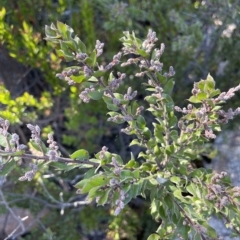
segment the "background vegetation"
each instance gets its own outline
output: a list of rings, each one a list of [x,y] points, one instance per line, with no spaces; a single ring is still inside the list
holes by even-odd
[[[103,62],[109,62],[121,45],[119,39],[122,35],[122,31],[133,30],[141,37],[146,36],[149,28],[156,31],[161,42],[165,43],[166,49],[162,59],[166,66],[174,65],[177,83],[172,96],[180,108],[188,103],[178,101],[188,97],[193,83],[201,78],[205,79],[209,71],[214,78],[219,88],[224,91],[240,82],[239,55],[240,46],[238,43],[240,30],[239,1],[235,0],[231,1],[213,0],[208,1],[154,0],[150,1],[140,0],[119,1],[115,0],[50,0],[26,0],[22,1],[2,0],[0,4],[0,76],[2,84],[0,86],[0,116],[10,120],[14,129],[27,144],[28,133],[26,129],[26,123],[38,124],[43,130],[42,137],[46,139],[48,133],[54,131],[61,152],[66,156],[80,148],[86,148],[92,154],[100,150],[103,145],[107,146],[111,152],[115,152],[121,155],[123,159],[131,152],[137,154],[139,150],[135,147],[130,149],[125,147],[131,140],[119,132],[120,128],[114,125],[106,124],[106,109],[104,103],[99,101],[88,104],[81,103],[78,95],[81,86],[69,86],[54,76],[66,66],[44,40],[44,25],[60,20],[70,25],[91,50],[94,46],[96,38],[104,42],[108,51],[101,56]],[[50,168],[45,170],[40,177],[29,184],[16,181],[22,174],[23,170],[21,165],[14,175],[10,175],[2,190],[9,203],[19,207],[28,209],[37,216],[41,209],[45,208],[52,212],[39,219],[37,225],[26,238],[31,240],[34,235],[41,239],[49,239],[54,236],[58,239],[103,239],[107,237],[111,239],[145,239],[156,228],[154,223],[151,219],[147,204],[138,199],[132,201],[122,214],[116,217],[106,208],[96,208],[92,205],[66,208],[63,214],[59,205],[62,194],[65,201],[70,203],[76,200],[82,201],[84,196],[76,195],[73,185],[82,178],[83,172],[74,170],[70,173],[61,174]],[[144,98],[145,94],[136,78],[132,76],[127,81],[140,93],[139,102]],[[235,99],[231,106],[239,106],[239,102]],[[147,120],[152,121],[150,115]],[[121,87],[126,90],[126,86]]]

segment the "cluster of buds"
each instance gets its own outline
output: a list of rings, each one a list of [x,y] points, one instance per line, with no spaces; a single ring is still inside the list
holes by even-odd
[[[0,118],[0,126],[1,126],[0,130],[0,134],[6,137],[7,137],[8,133],[8,129],[10,125],[10,122],[7,120],[3,120],[5,119]]]
[[[150,66],[151,65],[149,69],[152,71],[154,71],[161,72],[163,67],[163,63],[162,63],[158,60],[151,60],[150,62]]]
[[[149,72],[145,71],[141,71],[143,72],[136,73],[135,76],[138,77],[142,77]]]
[[[154,32],[150,29],[148,32],[147,39],[142,43],[142,47],[146,50],[147,53],[150,53],[155,44],[156,41],[158,41],[158,38],[156,36],[156,32]]]
[[[13,132],[11,140],[9,141],[17,146],[16,147],[14,150],[23,150],[27,147],[23,144],[19,144],[19,138],[18,134],[14,133]]]
[[[77,53],[76,55],[76,59],[80,62],[82,62],[89,56],[85,53]]]
[[[228,196],[224,196],[216,202],[216,207],[221,210],[222,210],[224,206],[226,206],[229,201]]]
[[[116,98],[112,98],[113,105],[114,103],[115,105],[119,106],[121,102],[120,101],[120,100]]]
[[[118,74],[117,72],[118,78],[113,78],[111,82],[110,81],[108,86],[111,91],[116,90],[118,87],[119,89],[119,87],[123,80],[126,76],[126,74],[118,72]]]
[[[35,164],[30,164],[30,166],[31,170],[26,172],[24,175],[25,176],[20,177],[19,180],[22,181],[27,181],[25,180],[30,181],[34,178],[34,177],[37,171],[37,165]]]
[[[48,134],[48,138],[47,142],[49,145],[49,150],[47,154],[49,156],[50,160],[55,161],[57,161],[58,155],[59,155],[57,151],[58,149],[58,147],[56,141],[53,140],[53,136],[50,132],[50,134]]]
[[[121,170],[117,163],[117,162],[115,157],[112,157],[112,163],[114,167],[114,171],[113,169],[114,174],[119,175],[120,175]]]
[[[95,48],[97,52],[97,57],[99,57],[103,52],[104,43],[102,43],[98,40],[96,40],[96,43]]]
[[[86,88],[81,92],[79,96],[82,101],[86,103],[88,103],[90,101],[90,97],[88,95],[89,93],[95,91],[95,90],[94,86],[90,86],[90,88]]]
[[[178,127],[186,132],[192,132],[197,129],[201,129],[202,130],[205,137],[209,139],[215,139],[216,137],[216,136],[211,128],[211,124],[208,123],[212,123],[210,119],[209,120],[209,115],[207,114],[209,110],[207,105],[206,104],[201,107],[201,108],[196,110],[193,106],[192,104],[188,104],[187,108],[181,108],[177,106],[174,107],[175,111],[180,112],[184,114],[189,114],[194,113],[196,117],[196,119],[194,122],[195,125],[191,128],[186,128],[188,127],[184,126],[184,121],[180,120],[178,123]],[[188,122],[187,120],[186,123]]]
[[[72,85],[76,83],[69,77],[71,76],[75,73],[79,72],[78,71],[77,69],[72,69],[72,68],[66,71],[65,69],[62,73],[57,73],[56,76],[57,77],[62,80],[64,80],[70,85]]]
[[[198,87],[197,83],[195,83],[193,84],[193,88],[191,92],[195,97],[198,93],[202,92],[201,91]]]
[[[153,87],[156,87],[156,84],[153,80],[149,79],[148,82],[149,85]]]
[[[34,142],[38,144],[42,143],[41,142],[41,140],[40,136],[41,130],[39,126],[37,125],[35,126],[31,124],[27,124],[27,128],[29,128],[31,132],[31,137]]]
[[[169,72],[164,75],[167,77],[171,77],[175,75],[175,71],[173,67],[171,65],[169,68]]]
[[[122,62],[121,67],[127,66],[132,64],[136,64],[139,60],[138,58],[130,58],[127,60],[128,61],[123,63]]]
[[[223,172],[219,173],[215,173],[211,180],[212,183],[219,183],[220,182],[222,178],[223,178],[228,174],[226,172]]]
[[[155,93],[151,94],[153,96],[159,98],[157,99],[162,99],[162,96],[163,88],[159,86],[156,86],[155,89]]]
[[[141,106],[137,108],[136,112],[136,116],[140,115],[141,113],[144,109],[144,108],[145,107]]]
[[[162,55],[164,53],[165,47],[164,43],[161,43],[160,48],[161,49],[156,49],[155,55],[156,56],[154,57],[159,59]]]
[[[225,123],[223,124],[229,123],[227,122],[231,119],[233,119],[233,117],[240,114],[240,107],[238,107],[234,112],[231,108],[226,112],[223,110],[219,110],[218,112],[219,116],[223,117],[217,121],[219,122],[217,123]]]
[[[216,137],[216,135],[214,134],[212,129],[208,127],[207,128],[207,124],[206,126],[205,124],[206,128],[204,132],[205,137],[209,139],[215,139]]]
[[[110,117],[106,120],[109,121],[117,123],[120,121],[121,121],[125,118],[123,116],[119,114],[120,115],[118,115],[111,117]]]
[[[128,115],[126,115],[123,117],[124,121],[129,122],[127,121],[132,121],[133,120],[132,116],[131,116],[127,114]]]
[[[103,146],[101,151],[100,152],[100,156],[99,157],[101,160],[105,158],[105,152],[107,152],[108,148],[105,146]]]
[[[182,113],[187,114],[191,113],[193,109],[193,105],[192,104],[188,104],[187,108],[184,107],[182,110],[180,107],[176,106],[174,108],[177,112],[181,112]]]
[[[214,100],[215,102],[224,101],[224,102],[228,100],[234,96],[235,96],[235,92],[240,90],[240,85],[236,86],[235,88],[231,88],[227,91],[229,92],[223,92]]]
[[[227,194],[224,188],[220,185],[217,183],[221,182],[221,179],[225,177],[227,174],[226,172],[222,172],[220,173],[215,173],[211,180],[211,182],[208,186],[208,194],[204,197],[207,197],[205,198],[211,201],[216,199],[216,207],[221,210],[228,202],[229,201],[228,198]]]
[[[110,62],[106,67],[105,65],[105,70],[109,70],[110,69],[116,65],[119,64],[120,60],[122,56],[122,53],[121,52],[117,53],[117,54],[113,56],[113,58],[112,62]]]
[[[148,63],[145,59],[141,59],[143,60],[140,60],[139,68],[141,69],[144,68],[148,68]]]
[[[116,208],[114,212],[115,217],[116,216],[119,215],[119,214],[124,207],[125,206],[123,201],[124,201],[126,197],[125,196],[125,192],[122,190],[120,190],[120,194],[119,199],[117,199],[115,203],[117,207]]]
[[[129,100],[129,101],[136,97],[137,95],[137,91],[132,92],[132,88],[130,87],[129,87],[126,94],[125,93],[124,98],[125,100]]]
[[[126,133],[124,134],[130,135],[131,133],[131,128],[129,125],[128,127],[121,129],[121,132]]]
[[[235,187],[231,190],[234,192],[232,196],[235,197],[239,197],[240,195],[240,187],[238,186]]]
[[[84,76],[86,77],[90,77],[91,76],[93,72],[92,71],[89,67],[85,65],[83,68]]]

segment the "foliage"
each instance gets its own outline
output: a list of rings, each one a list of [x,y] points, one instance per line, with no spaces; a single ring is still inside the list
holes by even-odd
[[[142,149],[137,158],[132,154],[128,161],[122,159],[120,155],[110,152],[104,145],[101,151],[91,157],[86,149],[79,149],[67,158],[62,157],[58,147],[51,134],[48,135],[47,147],[41,139],[41,131],[38,125],[26,124],[31,132],[30,147],[35,150],[35,154],[26,153],[26,146],[19,143],[19,136],[15,133],[8,133],[9,124],[8,120],[1,119],[1,175],[9,175],[21,159],[32,159],[28,171],[18,180],[25,181],[34,179],[38,171],[49,165],[62,171],[70,171],[76,168],[87,168],[83,179],[76,183],[77,193],[87,195],[87,202],[96,201],[98,206],[110,205],[117,217],[130,201],[138,196],[151,199],[151,213],[154,219],[159,222],[159,227],[148,239],[172,239],[179,238],[186,239],[190,236],[194,239],[215,239],[220,236],[208,225],[208,219],[214,214],[225,219],[227,224],[231,224],[235,237],[240,233],[239,204],[240,187],[232,187],[226,173],[214,174],[209,170],[192,168],[191,162],[203,148],[204,143],[216,137],[215,132],[221,130],[221,126],[240,113],[240,107],[234,111],[230,108],[226,113],[222,108],[223,103],[232,98],[239,89],[240,85],[222,93],[215,86],[215,82],[209,74],[206,79],[194,84],[187,108],[181,108],[175,105],[171,96],[174,85],[173,77],[175,72],[171,65],[168,72],[164,72],[161,60],[165,45],[161,44],[160,49],[154,48],[157,41],[156,33],[150,30],[144,42],[136,37],[134,32],[123,32],[124,36],[120,39],[123,45],[122,50],[113,56],[112,61],[105,65],[101,65],[99,58],[103,51],[104,44],[97,40],[94,50],[89,50],[79,38],[73,35],[73,29],[65,24],[58,22],[45,27],[46,40],[50,42],[61,59],[75,63],[56,75],[70,85],[84,84],[85,88],[79,95],[83,102],[103,99],[108,109],[109,121],[119,124],[125,123],[121,131],[128,135],[132,135],[133,139],[130,145],[138,145]],[[145,98],[147,110],[136,102],[137,91],[133,91],[130,85],[124,95],[116,91],[126,77],[126,73],[114,72],[112,68],[121,63],[121,68],[135,63],[140,69],[135,75],[149,93]],[[154,117],[154,122],[150,126],[145,119],[145,111],[151,112]],[[180,112],[183,116],[178,119],[174,111]],[[131,55],[125,62],[121,56]]]
[[[48,133],[54,131],[54,136],[62,153],[66,157],[72,152],[78,149],[86,148],[92,158],[94,152],[99,151],[101,145],[106,145],[111,152],[118,153],[122,158],[125,165],[131,151],[136,159],[139,152],[140,147],[136,145],[128,146],[132,140],[132,136],[124,136],[120,131],[123,125],[115,125],[107,121],[105,103],[102,99],[98,101],[91,101],[87,104],[81,104],[82,100],[78,96],[83,86],[78,84],[69,87],[62,81],[58,81],[55,75],[64,67],[69,67],[73,63],[61,63],[54,50],[43,41],[45,25],[58,19],[72,26],[76,33],[86,45],[88,53],[93,49],[95,39],[101,39],[107,47],[107,51],[98,58],[98,62],[109,62],[115,53],[121,46],[118,40],[121,36],[123,30],[134,30],[141,38],[145,37],[148,27],[157,30],[157,37],[166,44],[167,48],[161,59],[167,66],[174,64],[176,75],[177,83],[171,96],[176,104],[182,108],[186,105],[186,101],[181,100],[188,98],[193,82],[207,78],[209,71],[214,78],[218,87],[224,91],[239,83],[239,58],[238,54],[239,50],[238,38],[239,34],[239,5],[237,0],[195,1],[190,0],[182,1],[172,1],[164,0],[158,1],[132,0],[128,1],[104,0],[61,0],[57,1],[47,0],[29,1],[1,0],[0,5],[1,12],[0,23],[0,42],[12,57],[26,66],[30,73],[29,87],[25,90],[31,95],[30,99],[35,98],[34,102],[40,104],[32,106],[25,94],[19,87],[18,82],[9,77],[6,81],[12,83],[18,91],[16,95],[10,91],[10,96],[7,106],[1,98],[1,113],[12,123],[10,131],[15,131],[21,136],[21,140],[25,145],[30,134],[26,129],[26,123],[38,124],[41,129],[42,140],[46,140]],[[75,178],[80,179],[84,170],[76,168],[67,172],[58,171],[53,167],[45,165],[37,174],[43,174],[44,182],[54,199],[59,199],[59,192],[63,192],[65,201],[71,201],[77,197],[81,199],[81,195],[76,196],[71,187],[75,182]],[[6,186],[12,186],[3,189],[9,201],[18,205],[26,191],[30,197],[33,193],[38,198],[50,202],[56,207],[50,198],[45,195],[40,184],[36,181],[32,181],[27,185],[23,182],[17,182],[18,175],[24,175],[27,165],[24,160],[19,167],[18,162],[13,174],[8,175]],[[143,99],[146,95],[145,89],[133,72],[138,70],[136,64],[124,67],[124,72],[129,76],[127,80],[128,84],[122,84],[118,91],[125,92],[130,84],[138,93],[136,99],[139,105],[147,106]],[[47,219],[49,228],[53,228],[57,236],[67,237],[69,235],[59,227],[54,227],[55,219],[59,219],[60,225],[63,218],[56,218],[60,210],[51,206],[52,213],[45,218],[43,224]],[[143,220],[148,212],[148,206],[141,207],[144,211],[143,217],[138,216],[138,225],[142,232],[153,231],[154,224],[149,219]],[[40,79],[43,89],[37,97],[30,87],[37,80],[31,74],[36,68],[40,70],[44,79]],[[152,131],[154,118],[149,112],[145,112],[144,117],[147,125]],[[227,106],[235,107],[239,106],[238,96],[232,101],[226,102]],[[32,209],[33,203],[37,199],[32,199],[24,203],[23,207]],[[88,217],[94,219],[95,210],[94,205],[89,207],[89,213]],[[69,228],[76,229],[78,225],[77,221],[68,221]],[[18,194],[19,202],[14,197],[9,200],[9,195],[11,191]],[[72,219],[71,215],[76,213],[76,209],[65,214],[64,218]],[[16,101],[16,97],[20,97],[23,101],[23,106]],[[114,75],[121,70],[120,66],[115,66]],[[45,229],[41,227],[36,236],[40,236]],[[41,96],[47,101],[42,109]],[[0,75],[5,67],[0,64]],[[131,239],[132,235],[128,232],[125,237]],[[45,203],[38,202],[40,210]],[[205,148],[197,150],[205,153]],[[82,208],[80,205],[80,210],[76,214],[81,214]],[[152,228],[145,231],[150,224]],[[178,117],[182,113],[175,113]],[[91,228],[86,227],[90,233]],[[56,217],[51,220],[56,212]],[[138,238],[145,239],[142,235]]]

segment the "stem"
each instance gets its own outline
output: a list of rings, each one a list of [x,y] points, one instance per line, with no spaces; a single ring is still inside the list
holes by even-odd
[[[11,150],[11,146],[9,140],[7,136],[5,136],[6,142],[8,149],[9,150]]]
[[[240,236],[240,231],[236,229],[237,228],[233,225],[231,223],[230,219],[225,215],[221,212],[220,213],[227,222],[231,224],[231,225],[235,232],[236,231]]]
[[[80,163],[92,165],[95,167],[98,167],[99,165],[98,163],[92,162],[88,160],[72,160],[69,158],[58,157],[57,160],[58,162],[67,163],[73,163],[77,164]],[[46,156],[38,156],[30,154],[25,153],[21,155],[17,155],[16,157],[20,157],[28,159],[32,159],[48,161],[50,160],[50,157],[45,155]],[[8,154],[12,154],[12,152],[10,152],[0,151],[0,157],[2,153],[2,155],[5,156]],[[105,164],[108,166],[113,167],[113,165],[109,164]]]
[[[186,213],[184,210],[176,200],[170,196],[171,199],[173,199],[171,200],[175,202],[179,209],[182,213],[184,216],[196,231],[200,234],[202,239],[205,240],[207,240],[201,232],[199,232],[198,228],[197,230],[194,223],[191,219]]]

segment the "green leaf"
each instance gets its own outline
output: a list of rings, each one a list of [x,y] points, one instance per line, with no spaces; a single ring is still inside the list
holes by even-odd
[[[46,154],[48,150],[47,149],[44,143],[41,141],[40,144],[38,144],[34,141],[31,139],[29,142],[30,147],[31,147],[40,152],[42,152],[43,149],[44,154]]]
[[[80,37],[79,39],[76,35],[74,39],[78,47],[78,52],[82,53],[86,53],[86,47],[84,43],[80,40]]]
[[[65,42],[67,41],[60,41],[61,50],[63,51],[64,55],[65,58],[66,56],[70,58],[74,59],[73,52],[69,47],[67,43]]]
[[[94,77],[98,78],[104,76],[104,73],[105,75],[106,71],[97,70],[99,71],[95,71],[93,75]]]
[[[85,186],[83,185],[86,185],[89,180],[90,179],[84,179],[78,182],[78,183],[73,186],[76,188],[81,189]]]
[[[0,135],[0,146],[6,147],[7,146],[6,137],[2,135]],[[7,137],[9,141],[10,139],[11,141],[11,136],[9,133]]]
[[[122,170],[120,173],[120,178],[123,182],[124,181],[128,179],[132,179],[133,177],[132,171],[128,170]]]
[[[103,96],[103,99],[106,104],[112,104],[112,98],[105,96]]]
[[[172,111],[170,112],[168,118],[169,116],[169,126],[170,128],[175,127],[175,126],[177,122],[177,118],[174,114],[174,111]]]
[[[189,102],[194,103],[201,103],[201,99],[200,101],[196,96],[191,96],[188,100]]]
[[[178,182],[179,184],[181,180],[180,177],[176,176],[172,176],[170,179],[170,181],[178,185]]]
[[[135,179],[139,179],[140,177],[140,173],[139,169],[137,169],[133,171],[132,174]]]
[[[57,21],[57,27],[59,31],[63,38],[67,40],[68,38],[68,32],[71,32],[72,34],[73,31],[74,30],[67,25],[59,21]]]
[[[138,195],[140,194],[141,186],[141,185],[137,183],[133,183],[135,184],[132,184],[125,199],[124,200],[124,204],[126,205],[128,203],[134,198]]]
[[[74,152],[74,153],[70,155],[71,160],[72,159],[81,160],[85,160],[89,159],[89,155],[88,151],[85,150],[85,149],[81,149]]]
[[[203,101],[201,100],[206,100],[208,97],[206,93],[202,92],[201,92],[197,94],[196,97],[198,100]]]
[[[138,54],[144,57],[148,57],[149,55],[150,54],[146,53],[147,52],[141,49],[137,49],[136,52]]]
[[[131,106],[132,114],[135,115],[136,115],[137,108],[140,106],[138,105],[137,101],[133,101]]]
[[[153,234],[152,234],[146,239],[149,240],[161,240],[160,235],[159,235],[155,233]]]
[[[177,142],[178,138],[179,138],[178,131],[176,130],[172,130],[170,133],[170,137],[173,141]]]
[[[60,162],[51,162],[51,164],[49,164],[57,169],[63,170],[67,170],[68,167],[67,164]]]
[[[2,176],[6,175],[12,171],[16,165],[16,162],[13,160],[10,161],[4,164],[3,168],[0,170],[0,175]]]
[[[91,169],[89,169],[84,175],[84,179],[86,179],[90,178],[95,175],[95,169],[93,168]]]
[[[98,82],[98,80],[95,76],[91,76],[88,80],[88,82]]]
[[[102,98],[104,91],[105,90],[95,90],[97,91],[89,92],[88,95],[89,97],[94,100],[98,100]]]
[[[102,206],[106,204],[108,201],[109,195],[112,189],[113,188],[109,188],[105,191],[104,191],[103,195],[100,197],[97,203],[97,205],[102,205]]]
[[[102,187],[97,186],[99,187],[95,187],[90,190],[88,195],[87,198],[87,199],[91,201],[95,198],[96,198],[97,195],[99,195],[100,191],[98,190]]]
[[[160,125],[155,123],[153,124],[154,126],[154,135],[156,139],[156,142],[159,143],[164,143],[165,141],[163,133],[163,127]]]
[[[90,67],[94,67],[95,66],[97,57],[96,56],[96,50],[93,50],[93,51],[89,57],[88,58],[87,57],[85,61]]]
[[[69,163],[67,165],[67,169],[66,167],[65,172],[70,171],[76,168],[81,168],[79,169],[86,168],[92,168],[92,165],[88,164],[83,164],[75,163],[77,164]]]
[[[93,188],[98,186],[102,186],[106,185],[109,181],[110,180],[106,177],[102,175],[98,174],[99,175],[96,175],[87,180],[86,184],[85,184],[81,190],[81,193],[87,193]]]
[[[142,146],[142,145],[137,139],[133,139],[129,145],[130,146],[135,145]]]
[[[169,80],[168,81],[164,86],[164,92],[168,94],[172,94],[171,93],[173,89],[174,85],[175,82],[171,79]]]
[[[110,72],[108,79],[108,84],[112,82],[115,78],[113,74],[113,72]]]
[[[47,37],[52,38],[56,38],[57,34],[56,35],[56,31],[55,31],[51,28],[49,26],[45,25],[45,33]]]
[[[145,127],[142,132],[143,135],[148,141],[151,137],[151,130],[150,132],[149,128]]]
[[[120,109],[114,104],[107,104],[107,108],[112,111],[117,111]]]
[[[72,80],[78,83],[82,83],[82,82],[86,81],[86,79],[84,75],[74,76],[73,74],[71,77]]]
[[[156,181],[157,179],[157,182],[161,185],[168,181],[168,179],[164,178],[160,177],[162,176],[157,176]]]
[[[141,165],[140,169],[144,171],[151,171],[152,167],[152,164],[150,163],[145,162]]]
[[[159,99],[157,97],[153,96],[148,96],[144,98],[146,99],[145,100],[151,104],[156,104],[156,103]]]
[[[211,97],[211,98],[220,94],[221,92],[219,89],[215,89],[217,90],[213,90],[210,94],[209,97]]]
[[[56,50],[58,57],[62,59],[62,60],[69,61],[73,61],[74,57],[75,56],[71,55],[65,54],[67,53],[62,50],[60,50],[56,49]]]
[[[205,81],[204,92],[208,92],[208,91],[212,92],[213,89],[214,91],[215,87],[215,82],[211,75],[209,74],[208,73],[207,79]]]
[[[146,125],[146,122],[143,116],[141,115],[140,114],[137,118],[137,125],[140,129],[144,129]]]
[[[166,83],[167,79],[168,78],[164,76],[157,72],[156,74],[160,84],[163,85]]]
[[[137,162],[133,159],[131,159],[125,166],[125,168],[134,168],[136,166]]]

